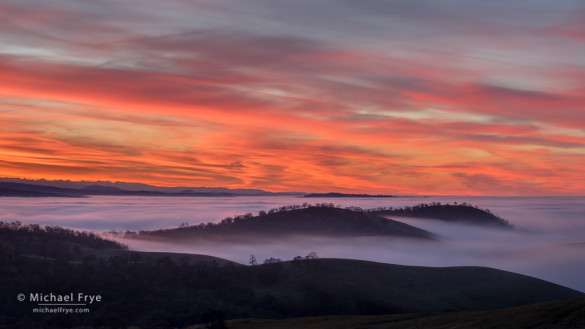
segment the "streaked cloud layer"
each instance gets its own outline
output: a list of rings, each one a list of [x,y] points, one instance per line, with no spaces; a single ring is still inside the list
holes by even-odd
[[[279,1],[275,0],[201,1],[4,1],[0,1],[0,168],[2,176],[74,180],[89,179],[132,181],[161,185],[220,186],[286,191],[343,191],[387,193],[519,195],[546,194],[583,194],[585,187],[585,41],[585,5],[580,1],[389,1],[367,0]]]

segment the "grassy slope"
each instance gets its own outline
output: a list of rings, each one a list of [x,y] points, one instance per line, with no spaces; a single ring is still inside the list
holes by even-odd
[[[564,299],[584,296],[580,292],[548,282],[519,274],[483,267],[456,267],[438,268],[396,265],[354,260],[328,259],[320,259],[316,264],[304,263],[297,265],[290,263],[283,264],[283,268],[277,281],[267,286],[258,287],[256,294],[271,295],[284,304],[291,314],[311,314],[311,310],[317,310],[325,303],[330,310],[338,309],[340,313],[398,313],[477,310],[510,307],[558,299]],[[300,292],[311,291],[309,295],[300,296]]]
[[[78,255],[70,255],[69,260],[74,263],[81,263],[82,259],[90,255],[94,255],[99,259],[107,259],[113,256],[119,256],[126,257],[132,263],[131,257],[136,254],[140,255],[140,263],[144,262],[148,259],[155,260],[165,257],[169,257],[174,263],[179,264],[182,258],[187,258],[190,264],[205,263],[210,263],[215,262],[221,266],[231,263],[235,265],[241,265],[231,261],[217,257],[199,254],[176,253],[170,252],[152,252],[138,251],[123,249],[102,249],[90,248],[76,243],[66,242],[61,245],[68,246],[71,250],[75,245],[79,245],[82,253]],[[44,255],[39,255],[35,253],[25,252],[19,256],[21,257],[34,258],[50,260],[56,260],[57,258]]]
[[[231,263],[235,265],[241,265],[231,261],[213,256],[198,254],[177,253],[169,252],[149,252],[128,250],[108,249],[96,249],[84,248],[83,253],[85,255],[93,254],[99,257],[107,258],[111,256],[130,256],[133,254],[140,254],[142,261],[149,258],[154,259],[159,259],[163,257],[169,257],[174,262],[178,264],[181,260],[181,258],[186,257],[189,261],[190,264],[215,262],[221,266]]]
[[[262,329],[266,328],[279,329],[321,329],[325,328],[336,329],[407,329],[420,328],[431,329],[464,328],[487,329],[526,328],[541,329],[556,328],[560,329],[569,328],[585,328],[585,298],[562,300],[489,311],[446,313],[437,314],[425,313],[390,315],[362,316],[334,316],[291,318],[280,320],[256,319],[244,319],[232,320],[227,322],[229,329]]]

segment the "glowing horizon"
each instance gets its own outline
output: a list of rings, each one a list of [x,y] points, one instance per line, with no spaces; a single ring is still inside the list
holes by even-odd
[[[0,169],[3,177],[56,180],[96,180],[134,182],[160,186],[215,186],[283,191],[335,192],[380,194],[491,195],[584,195],[585,191],[585,39],[585,6],[576,0],[546,4],[521,1],[475,3],[459,0],[438,3],[427,1],[274,1],[249,0],[137,2],[124,5],[105,1],[80,2],[67,0],[38,3],[31,1],[4,1],[0,3]]]

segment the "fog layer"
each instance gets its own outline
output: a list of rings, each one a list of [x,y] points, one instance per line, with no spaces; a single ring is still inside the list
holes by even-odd
[[[291,237],[277,242],[263,239],[255,243],[237,244],[210,242],[186,243],[182,244],[125,240],[135,250],[188,252],[213,255],[245,264],[253,253],[259,261],[269,257],[277,257],[285,260],[314,251],[322,257],[351,258],[399,264],[429,266],[459,266],[468,265],[492,267],[530,275],[580,290],[585,292],[585,245],[571,245],[571,243],[585,242],[585,197],[420,197],[377,199],[357,198],[308,199],[288,197],[179,198],[174,197],[96,197],[85,199],[39,198],[1,198],[1,221],[19,220],[25,223],[52,225],[103,232],[111,230],[139,230],[178,226],[183,223],[215,222],[225,217],[263,210],[290,204],[331,202],[337,205],[367,207],[415,205],[422,202],[468,202],[490,210],[495,214],[508,220],[517,227],[515,231],[509,231],[447,223],[439,221],[407,218],[392,218],[438,234],[445,243],[435,244],[391,238],[349,238]]]

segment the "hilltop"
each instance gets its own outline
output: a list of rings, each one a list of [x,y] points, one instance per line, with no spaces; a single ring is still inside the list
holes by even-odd
[[[456,204],[450,204],[433,203],[429,204],[421,204],[410,207],[396,208],[379,208],[368,210],[369,213],[384,216],[391,216],[412,217],[425,219],[435,219],[443,221],[495,227],[499,228],[510,229],[515,228],[508,221],[494,214],[488,209],[481,209],[466,203]]]
[[[17,222],[0,222],[0,259],[26,261],[33,259],[41,259],[47,261],[68,262],[89,262],[93,261],[110,262],[125,262],[138,259],[155,263],[161,261],[169,261],[165,258],[178,263],[187,260],[193,263],[204,262],[215,262],[219,264],[232,263],[220,258],[203,255],[156,252],[140,252],[129,250],[128,246],[119,242],[105,238],[92,232],[74,230],[57,226],[46,226],[34,224],[24,224]]]
[[[262,237],[271,238],[282,236],[307,235],[314,236],[382,236],[436,240],[436,236],[429,232],[400,222],[385,218],[374,213],[369,213],[352,208],[337,208],[330,204],[322,204],[312,205],[304,204],[287,206],[267,211],[260,211],[258,215],[254,216],[250,213],[232,218],[228,217],[216,224],[211,223],[150,231],[141,231],[137,233],[125,233],[123,237],[132,238],[201,239],[226,239],[232,242],[234,238],[243,239],[250,237],[258,238]]]
[[[97,249],[129,249],[126,245],[120,243],[112,240],[105,239],[94,233],[85,231],[79,231],[65,228],[58,226],[45,226],[34,224],[27,225],[17,221],[8,223],[0,221],[0,246],[4,253],[15,252],[19,254],[28,254],[41,255],[50,251],[48,245],[58,243],[59,247],[63,247],[67,244],[75,245],[82,247]],[[56,252],[62,252],[65,250],[56,250]]]

